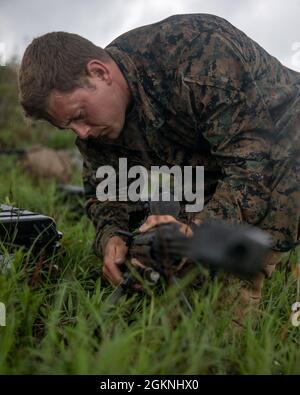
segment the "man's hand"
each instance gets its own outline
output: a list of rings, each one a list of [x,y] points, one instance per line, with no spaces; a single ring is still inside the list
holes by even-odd
[[[115,285],[119,284],[122,280],[122,274],[119,266],[123,264],[125,260],[128,250],[128,248],[122,238],[118,236],[112,236],[108,241],[105,248],[104,256],[103,273],[106,278]]]
[[[145,232],[154,227],[160,224],[171,223],[171,222],[176,223],[180,226],[180,230],[184,235],[188,236],[192,236],[193,234],[192,230],[191,229],[188,225],[181,222],[177,220],[172,216],[168,215],[152,215],[148,217],[146,221],[139,229],[141,232]]]
[[[139,229],[140,232],[145,232],[154,227],[161,224],[172,223],[176,223],[179,225],[179,229],[185,236],[190,237],[194,234],[192,230],[188,225],[181,222],[175,219],[175,217],[168,215],[152,215],[148,217],[146,221]],[[135,267],[141,267],[145,268],[145,266],[141,262],[136,259],[132,259],[131,262]],[[186,262],[186,258],[183,258],[178,268],[179,268]],[[197,220],[197,224],[201,223]]]

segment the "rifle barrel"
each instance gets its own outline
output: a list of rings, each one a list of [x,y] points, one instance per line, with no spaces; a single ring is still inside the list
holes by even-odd
[[[0,149],[0,155],[23,155],[27,152],[26,151],[25,149]]]

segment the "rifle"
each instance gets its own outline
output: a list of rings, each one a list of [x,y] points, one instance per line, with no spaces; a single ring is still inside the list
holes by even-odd
[[[177,278],[173,275],[182,259],[187,259],[196,266],[207,266],[212,273],[222,271],[233,274],[241,278],[250,279],[256,275],[264,267],[264,260],[271,246],[271,240],[267,233],[257,228],[240,224],[232,225],[224,221],[207,221],[201,225],[192,225],[193,237],[184,236],[180,231],[177,223],[162,224],[143,233],[118,231],[119,235],[127,237],[127,244],[130,258],[135,258],[145,265],[146,269],[137,269],[148,284],[157,284],[160,278],[167,279],[176,284]],[[179,213],[180,207],[179,202],[149,202],[150,214],[171,215],[175,217]],[[114,303],[129,290],[136,281],[135,276],[128,270],[124,276],[124,280],[118,287],[110,300]],[[183,293],[182,295],[187,306],[191,309]]]
[[[63,184],[61,183],[57,185],[56,191],[58,192],[59,199],[63,204],[67,204],[70,208],[69,215],[72,219],[77,220],[81,217],[85,215],[84,200],[84,191],[83,187],[77,185],[67,184]]]
[[[62,184],[62,183],[57,185],[57,191],[61,193],[67,198],[74,198],[79,199],[84,198],[84,188],[80,186],[76,185],[68,184]]]
[[[22,156],[26,154],[27,152],[27,150],[26,149],[18,148],[12,148],[8,149],[2,148],[0,150],[0,155],[13,155]]]

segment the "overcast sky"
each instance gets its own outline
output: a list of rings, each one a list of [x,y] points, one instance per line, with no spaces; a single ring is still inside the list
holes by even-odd
[[[100,46],[104,47],[117,36],[133,28],[158,21],[174,14],[185,13],[211,13],[223,17],[242,30],[288,67],[300,71],[300,29],[299,25],[300,7],[300,0],[156,0],[31,0],[0,0],[0,57],[4,46],[7,57],[14,53],[22,54],[27,44],[35,37],[50,31],[56,31],[61,30],[80,34]]]

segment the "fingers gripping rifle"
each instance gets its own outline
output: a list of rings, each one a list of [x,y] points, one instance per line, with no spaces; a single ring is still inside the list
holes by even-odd
[[[243,278],[250,278],[254,276],[262,269],[264,259],[270,246],[269,236],[266,233],[256,228],[250,227],[243,225],[231,225],[223,221],[210,221],[200,225],[193,226],[193,236],[189,237],[185,236],[180,232],[178,224],[174,223],[164,224],[158,226],[146,232],[133,237],[130,248],[130,255],[154,270],[165,276],[169,270],[174,272],[183,258],[187,258],[201,264],[205,264],[215,271],[221,270]]]
[[[242,278],[252,278],[263,268],[265,258],[271,245],[269,235],[261,230],[256,228],[244,225],[231,225],[223,221],[208,221],[201,225],[192,224],[193,236],[189,238],[180,232],[179,225],[175,223],[161,224],[143,233],[132,233],[119,231],[119,235],[128,236],[127,242],[130,258],[135,258],[147,267],[140,271],[147,283],[153,284],[157,283],[160,277],[176,280],[174,273],[184,257],[196,264],[208,266],[211,271],[222,271],[233,274]],[[150,203],[149,210],[151,214],[170,215],[176,217],[180,209],[179,202],[163,202]],[[133,275],[126,271],[124,280],[119,287],[115,296],[115,301],[127,291],[136,281]]]

